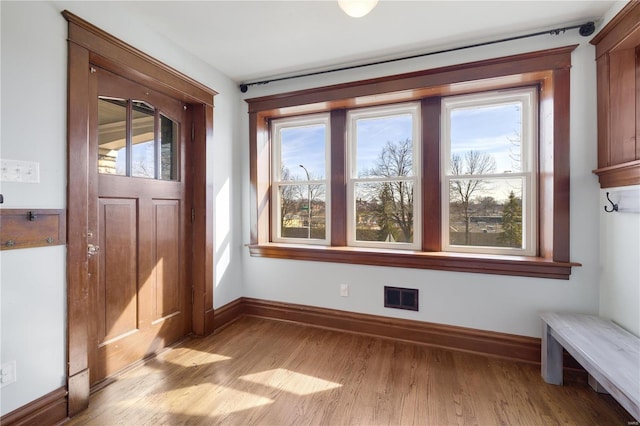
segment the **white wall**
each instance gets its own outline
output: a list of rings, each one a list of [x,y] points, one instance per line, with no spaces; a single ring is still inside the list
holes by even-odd
[[[596,177],[590,172],[596,165],[596,89],[594,49],[589,43],[590,38],[580,37],[575,30],[559,36],[547,36],[380,66],[253,87],[244,96],[248,98],[406,72],[567,45],[580,44],[572,55],[571,90],[571,259],[583,266],[574,268],[570,280],[557,280],[396,268],[254,258],[244,251],[245,295],[251,297],[452,325],[530,336],[540,336],[539,312],[545,310],[571,311],[598,314],[599,281],[599,236],[596,228],[599,218],[598,186]],[[383,308],[383,289],[386,284],[420,289],[420,312],[414,312]],[[249,205],[248,165],[244,162],[244,204]],[[244,208],[244,243],[249,241],[249,212]],[[350,284],[351,293],[346,299],[339,296],[340,283]],[[243,112],[243,140],[248,138],[248,120]],[[245,145],[244,157],[248,159],[248,151]]]
[[[67,23],[60,13],[65,8],[220,93],[215,98],[213,155],[216,167],[209,173],[216,200],[216,244],[214,305],[220,306],[242,296],[240,198],[236,193],[241,183],[237,135],[239,102],[237,85],[210,66],[184,52],[162,36],[128,17],[124,2],[13,2],[1,1],[0,5],[1,23],[1,135],[0,158],[40,161],[41,184],[3,184],[1,190],[6,199],[1,208],[66,208],[66,163]],[[63,246],[45,248],[4,251],[0,253],[2,309],[1,316],[0,358],[2,363],[16,360],[18,381],[1,389],[1,416],[64,385],[66,373],[66,252]]]
[[[620,188],[609,188],[601,190],[600,237],[601,244],[600,271],[600,315],[609,318],[636,335],[640,337],[640,212],[625,212],[605,213],[603,206],[610,206],[605,193],[610,192],[610,198],[617,203],[619,199],[617,192],[621,190],[634,192],[636,199],[640,198],[640,186]]]
[[[66,208],[66,69],[65,22],[57,17],[51,6],[34,3],[21,4],[1,2],[1,54],[2,122],[0,157],[10,159],[36,161],[40,163],[40,184],[2,183],[1,189],[5,201],[1,208]],[[0,389],[2,415],[65,384],[66,337],[65,246],[43,248],[6,251],[0,252],[1,284],[1,363],[16,361],[17,382]]]

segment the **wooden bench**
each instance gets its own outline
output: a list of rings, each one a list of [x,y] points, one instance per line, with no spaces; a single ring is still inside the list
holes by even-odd
[[[589,384],[600,392],[605,391],[617,400],[636,420],[640,421],[640,339],[612,322],[595,316],[546,312],[541,314],[543,325],[541,367],[543,379],[548,383],[558,385],[563,384],[563,348],[579,362],[589,374]]]

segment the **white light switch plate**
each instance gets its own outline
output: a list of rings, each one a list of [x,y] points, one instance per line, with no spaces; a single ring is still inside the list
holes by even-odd
[[[3,159],[0,162],[0,180],[4,182],[36,183],[40,183],[39,168],[39,163],[37,162]]]

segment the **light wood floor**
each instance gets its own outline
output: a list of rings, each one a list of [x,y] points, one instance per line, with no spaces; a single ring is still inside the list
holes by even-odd
[[[628,425],[634,419],[609,396],[594,393],[582,379],[574,378],[562,387],[545,384],[540,376],[539,366],[517,363],[474,355],[256,318],[244,318],[215,335],[202,339],[194,339],[125,374],[91,397],[90,408],[68,423],[75,425],[159,425],[197,424],[262,425],[504,425]]]

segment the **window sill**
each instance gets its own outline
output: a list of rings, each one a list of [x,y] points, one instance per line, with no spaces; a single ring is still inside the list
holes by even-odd
[[[251,256],[286,259],[331,262],[408,268],[441,270],[503,275],[559,279],[569,279],[572,266],[582,266],[578,263],[557,262],[539,257],[511,256],[441,252],[427,252],[347,247],[305,246],[289,244],[269,244],[248,245]]]

